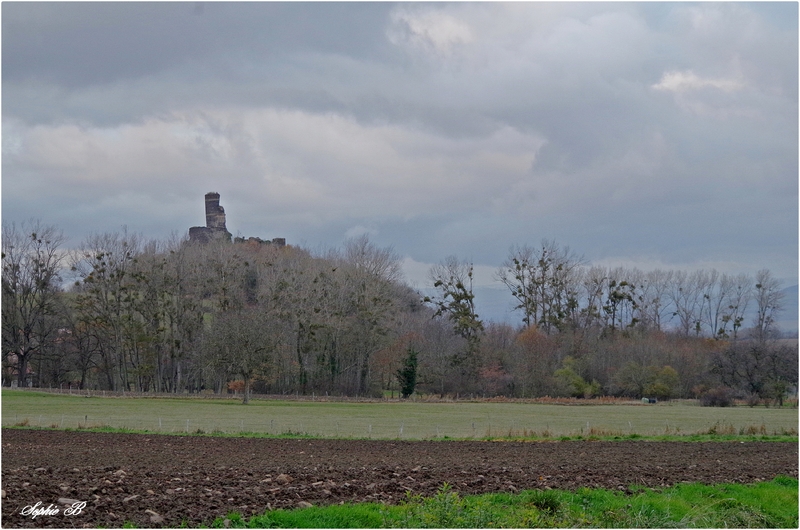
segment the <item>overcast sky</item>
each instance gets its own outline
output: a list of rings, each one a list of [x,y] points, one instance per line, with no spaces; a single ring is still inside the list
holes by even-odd
[[[287,242],[313,249],[339,246],[349,236],[367,233],[379,246],[391,246],[404,258],[409,281],[422,287],[428,266],[452,254],[474,262],[485,285],[513,246],[553,239],[595,264],[672,269],[716,268],[722,272],[752,273],[766,266],[788,286],[798,282],[798,3],[773,3],[80,3],[2,2],[2,223],[37,218],[61,228],[74,247],[89,234],[127,229],[157,239],[205,223],[203,194],[218,191],[233,235],[287,238]]]

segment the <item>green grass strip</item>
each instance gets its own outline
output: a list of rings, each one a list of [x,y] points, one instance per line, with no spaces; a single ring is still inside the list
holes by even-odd
[[[498,436],[474,438],[457,438],[451,437],[435,438],[428,441],[439,441],[443,443],[451,441],[514,441],[525,442],[548,441],[649,441],[666,442],[670,441],[691,442],[784,442],[798,443],[800,439],[796,434],[702,434],[644,435],[632,434],[630,435],[580,435],[552,437],[533,436]],[[4,429],[47,430],[59,430],[69,432],[92,432],[176,436],[196,436],[234,438],[293,439],[326,439],[325,437],[304,433],[290,431],[279,434],[273,434],[261,432],[238,432],[206,431],[199,429],[187,432],[168,432],[146,429],[140,429],[99,425],[77,428],[42,427],[19,424],[3,426]],[[360,440],[368,438],[352,437],[339,437],[338,439]]]
[[[555,490],[530,490],[515,494],[498,493],[473,496],[461,496],[445,484],[434,497],[409,496],[404,503],[394,506],[371,503],[313,507],[291,510],[277,510],[248,518],[235,514],[216,519],[211,526],[215,528],[516,528],[526,527],[569,528],[580,527],[611,528],[798,528],[798,482],[795,478],[780,476],[771,481],[746,485],[734,484],[704,485],[695,483],[679,485],[661,490],[638,488],[633,493],[583,488],[575,492]]]

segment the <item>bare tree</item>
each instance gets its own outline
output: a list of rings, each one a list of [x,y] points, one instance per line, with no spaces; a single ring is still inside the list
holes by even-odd
[[[720,276],[717,270],[713,269],[709,272],[710,280],[703,293],[704,301],[702,321],[706,325],[711,336],[717,338],[721,335],[719,332],[722,322],[722,318],[724,314],[724,305],[730,284],[726,275]]]
[[[348,347],[345,351],[350,353],[347,364],[351,371],[349,391],[358,395],[370,392],[369,368],[372,355],[389,345],[401,295],[398,285],[402,277],[399,258],[391,248],[380,248],[369,241],[365,235],[345,242],[342,265],[338,272],[343,281],[347,299],[347,323],[348,331],[345,335]]]
[[[446,393],[457,391],[459,387],[458,366],[454,366],[454,359],[458,359],[464,348],[464,339],[454,333],[451,323],[445,317],[426,318],[420,325],[421,345],[419,363],[418,386],[427,388],[438,393],[442,398]]]
[[[187,240],[174,235],[163,245],[164,258],[162,284],[164,302],[162,310],[164,334],[164,357],[157,367],[157,389],[169,392],[178,392],[185,388],[195,363],[192,358],[192,353],[198,349],[203,325],[202,296],[201,283],[204,260],[201,246],[187,244]]]
[[[772,276],[771,272],[767,269],[760,269],[755,276],[755,288],[753,294],[757,308],[753,331],[755,339],[761,342],[765,341],[771,334],[774,330],[775,317],[782,309],[782,302],[784,295],[781,291],[781,282]]]
[[[381,248],[372,243],[367,234],[347,240],[344,245],[344,260],[359,270],[375,278],[391,283],[401,282],[402,278],[402,271],[400,265],[400,257],[394,252],[393,247]]]
[[[526,328],[536,323],[538,312],[538,300],[536,293],[533,265],[535,261],[533,248],[526,246],[521,247],[515,247],[510,250],[509,256],[497,272],[496,277],[501,282],[509,289],[517,304],[514,309],[522,310],[523,316],[523,323]]]
[[[722,383],[727,386],[761,398],[775,398],[782,404],[786,392],[792,386],[797,385],[798,374],[796,345],[791,346],[774,341],[745,340],[730,343],[727,348],[713,352],[711,360],[711,371],[719,376]]]
[[[507,259],[498,270],[496,276],[510,291],[517,302],[515,309],[521,309],[523,313],[523,322],[526,328],[536,324],[548,333],[557,330],[563,330],[568,322],[574,320],[577,313],[578,281],[577,269],[584,260],[570,251],[569,247],[560,247],[556,242],[544,239],[537,249],[527,246],[511,248]]]
[[[699,270],[691,273],[679,271],[674,274],[672,288],[670,296],[674,311],[672,316],[677,316],[679,320],[679,330],[683,335],[688,336],[692,330],[699,336],[702,329],[702,318],[705,301],[703,296],[710,277],[706,271]]]
[[[727,309],[721,320],[722,322],[721,327],[723,335],[727,335],[727,326],[730,325],[733,335],[732,339],[736,340],[738,335],[738,330],[743,326],[745,312],[752,297],[753,282],[752,278],[745,274],[739,274],[731,279],[732,285],[728,291],[727,304]]]
[[[132,289],[134,260],[141,251],[141,237],[135,234],[129,234],[124,227],[122,233],[103,233],[89,236],[72,256],[72,269],[77,275],[75,304],[78,312],[78,320],[91,329],[100,359],[99,365],[106,378],[108,389],[117,390],[121,384],[124,389],[129,389],[130,377],[130,355],[136,356],[137,327],[139,322],[132,317],[132,303],[136,297],[136,291]]]
[[[580,311],[582,327],[587,328],[599,326],[602,313],[602,301],[605,288],[606,278],[608,273],[604,267],[597,266],[593,266],[583,272],[581,281],[584,303],[584,308]]]
[[[663,318],[668,315],[668,292],[673,275],[672,271],[665,271],[657,269],[646,273],[645,272],[638,297],[639,303],[638,302],[639,317],[642,324],[646,329],[653,329],[657,331],[661,331]]]
[[[62,233],[53,226],[44,224],[37,220],[31,220],[18,227],[13,223],[3,226],[2,253],[2,319],[3,355],[15,358],[18,385],[25,385],[30,361],[48,345],[56,331],[53,317],[58,313],[57,303],[60,290],[60,274],[64,255],[60,248],[65,239]]]
[[[718,277],[718,281],[714,281],[709,285],[705,293],[704,320],[712,337],[722,339],[729,338],[729,332],[732,331],[735,339],[738,330],[742,326],[743,315],[749,301],[751,280],[745,275],[732,276],[725,273]],[[716,270],[711,272],[712,279],[717,280]]]
[[[255,309],[238,309],[216,314],[205,334],[205,349],[207,362],[214,367],[217,372],[222,374],[226,377],[240,375],[244,382],[243,404],[249,404],[252,380],[257,376],[268,376],[272,366],[271,354],[275,348],[275,337],[269,332],[271,328],[263,313]]]
[[[450,360],[452,364],[461,368],[461,374],[470,385],[477,378],[478,364],[478,351],[484,327],[475,309],[473,289],[473,266],[470,262],[460,260],[454,256],[449,256],[441,263],[433,266],[429,272],[429,276],[439,296],[431,297],[425,297],[425,301],[432,304],[435,308],[435,316],[447,316],[451,323],[455,334],[464,339],[466,346]]]
[[[607,325],[612,333],[619,327],[632,327],[637,323],[634,316],[637,307],[636,294],[636,286],[630,272],[619,267],[608,272],[606,280],[606,293],[604,303],[602,307],[607,317]]]

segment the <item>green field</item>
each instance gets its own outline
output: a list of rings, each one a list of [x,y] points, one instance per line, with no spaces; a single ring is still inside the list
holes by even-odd
[[[303,434],[324,437],[390,439],[439,439],[446,438],[601,436],[639,436],[682,435],[715,432],[721,434],[797,434],[798,408],[733,407],[725,408],[700,407],[693,402],[665,402],[652,405],[636,404],[561,405],[514,402],[495,403],[481,402],[384,402],[362,403],[254,400],[248,405],[229,399],[88,397],[21,390],[4,390],[2,394],[2,426],[25,424],[32,427],[79,428],[106,427],[167,432],[204,432],[286,434]]]

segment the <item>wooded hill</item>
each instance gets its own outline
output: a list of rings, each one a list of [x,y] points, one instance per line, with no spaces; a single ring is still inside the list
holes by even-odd
[[[54,387],[70,384],[82,388],[167,392],[228,391],[233,388],[248,392],[382,396],[386,390],[508,397],[560,396],[701,397],[710,404],[723,404],[735,396],[754,400],[781,400],[797,386],[797,344],[776,340],[775,319],[781,308],[781,286],[766,268],[753,277],[705,271],[649,271],[591,266],[568,249],[553,242],[513,248],[497,274],[520,313],[520,326],[482,321],[475,311],[471,264],[450,256],[429,271],[434,295],[424,297],[403,282],[399,257],[389,248],[379,248],[365,237],[348,240],[343,247],[316,254],[302,248],[216,241],[202,244],[180,239],[150,241],[124,231],[90,236],[75,250],[64,250],[65,239],[57,228],[33,222],[3,227],[2,286],[3,385]],[[756,316],[748,323],[743,316],[754,309]]]

